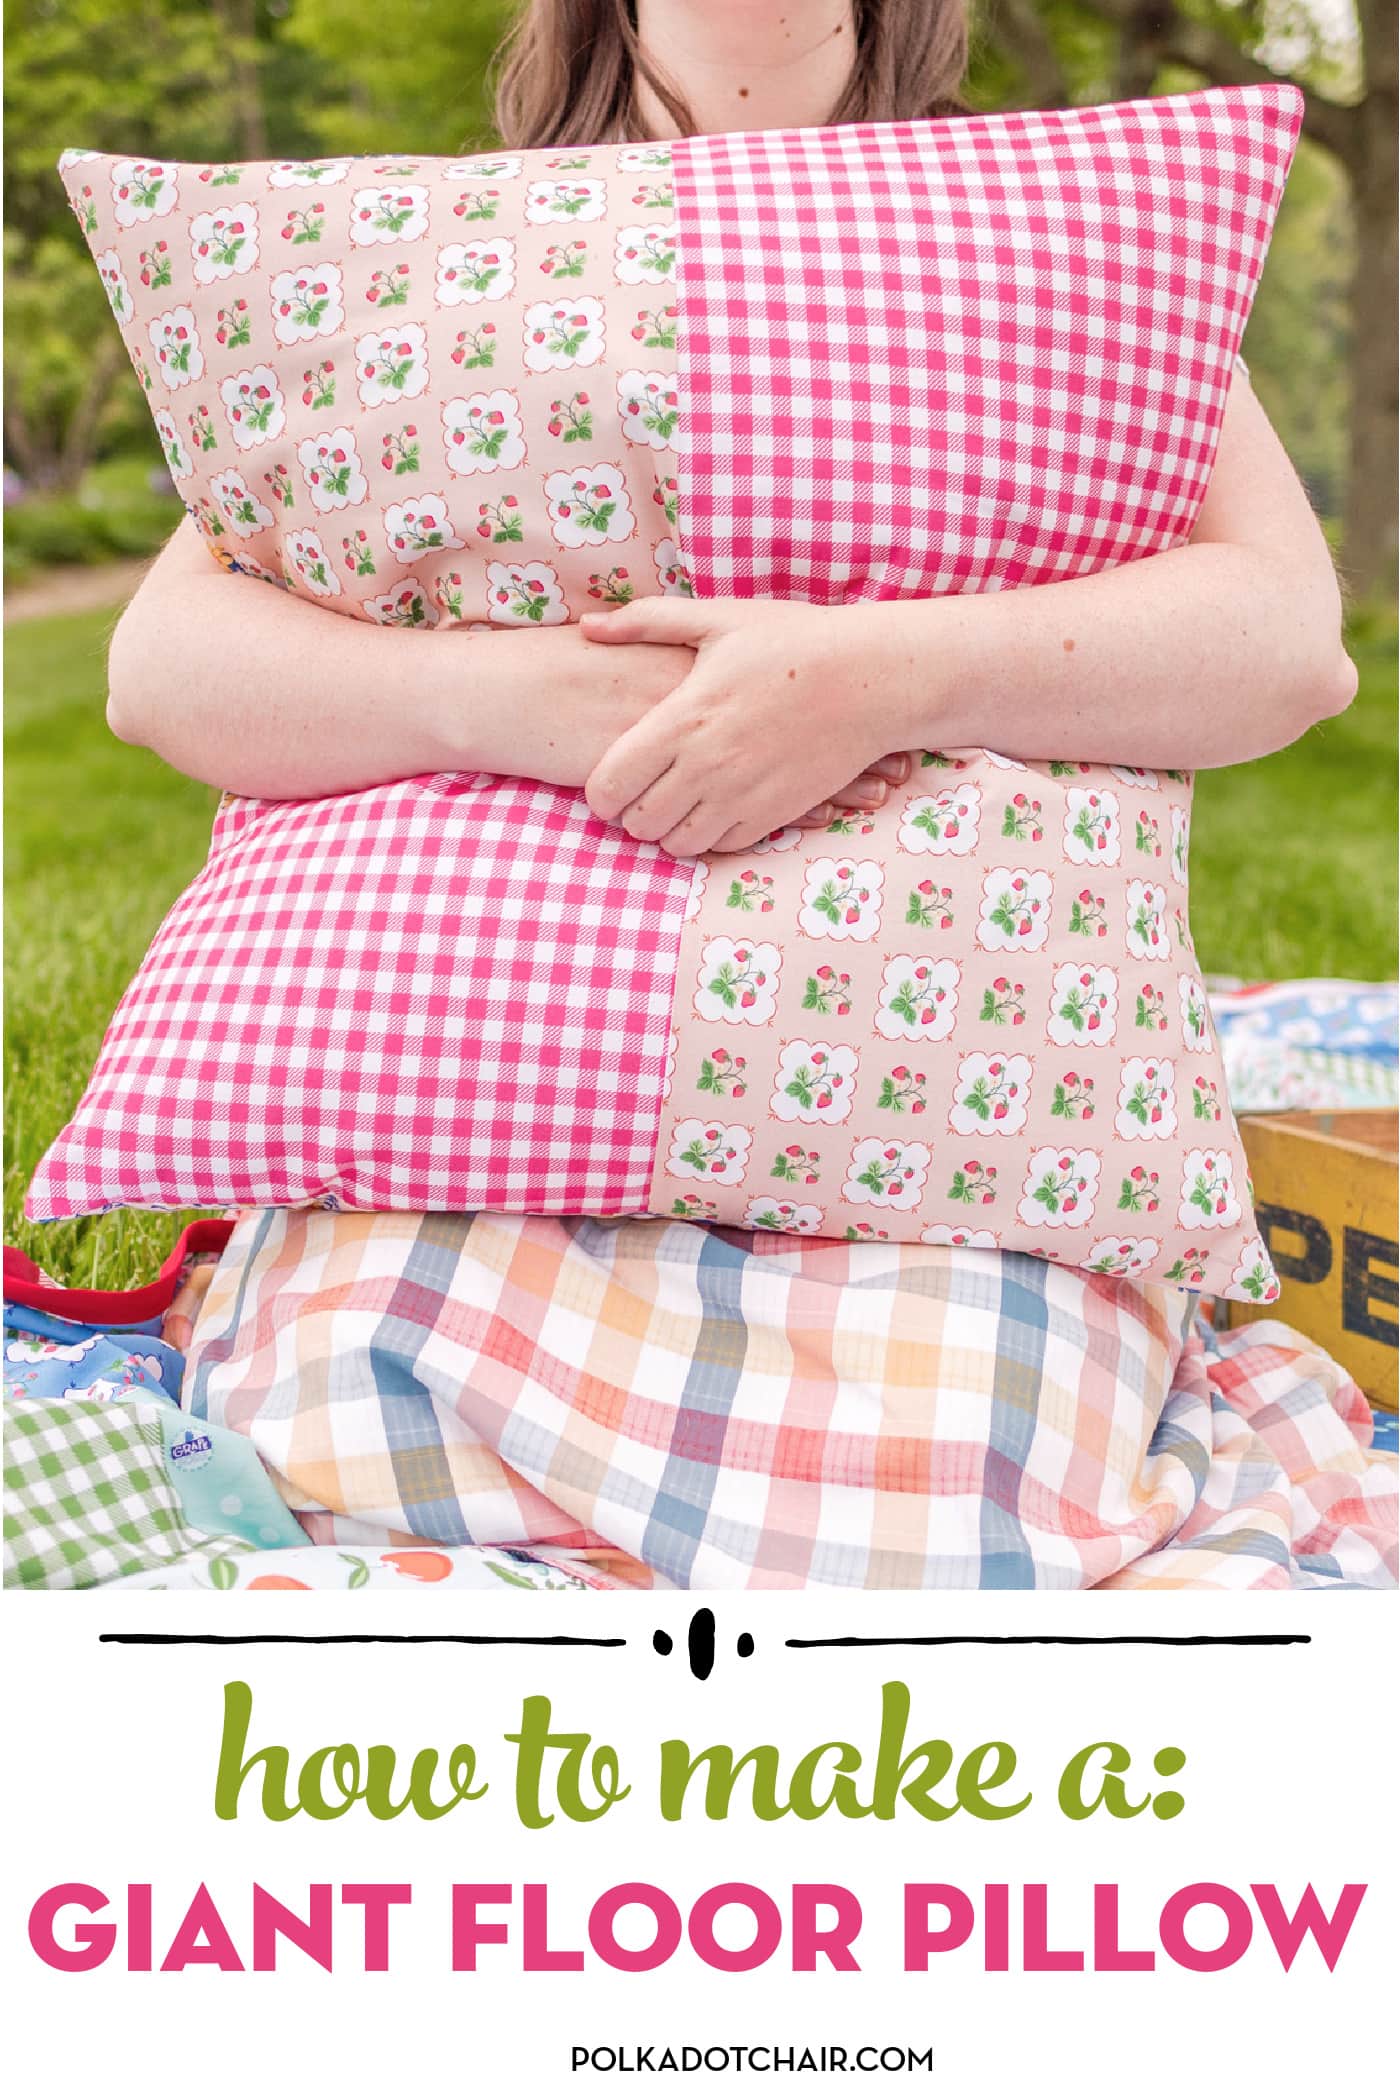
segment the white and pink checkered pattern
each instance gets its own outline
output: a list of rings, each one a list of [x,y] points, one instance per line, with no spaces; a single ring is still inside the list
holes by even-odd
[[[679,470],[683,551],[700,595],[775,596],[819,602],[995,590],[1090,572],[1176,544],[1191,530],[1209,476],[1230,374],[1301,120],[1301,95],[1281,86],[929,125],[862,126],[693,138],[672,149],[679,219],[680,375],[687,420]]]
[[[676,960],[692,868],[600,824],[575,794],[489,775],[440,774],[333,799],[284,804],[232,801],[220,819],[207,865],[164,922],[110,1029],[92,1086],[34,1181],[29,1204],[37,1216],[83,1213],[123,1203],[147,1208],[312,1201],[365,1209],[623,1212],[644,1209],[653,1168]]]

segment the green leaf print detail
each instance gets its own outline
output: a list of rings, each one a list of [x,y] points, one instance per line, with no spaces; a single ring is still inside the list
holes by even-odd
[[[791,1080],[784,1089],[786,1095],[796,1100],[802,1108],[809,1108],[813,1105],[816,1076],[806,1064],[797,1067]]]

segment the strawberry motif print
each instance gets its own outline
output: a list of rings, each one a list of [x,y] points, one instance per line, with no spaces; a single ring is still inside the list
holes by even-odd
[[[631,225],[623,227],[617,234],[614,249],[614,274],[617,282],[624,286],[665,287],[674,280],[676,269],[677,229],[673,223],[652,225]]]
[[[318,532],[310,528],[299,528],[288,535],[285,544],[286,555],[291,570],[309,592],[319,597],[331,597],[339,594],[342,588],[341,582]]]
[[[352,433],[348,427],[342,426],[327,433],[304,440],[297,448],[303,479],[314,507],[322,513],[357,508],[363,503],[368,485]]]
[[[775,1121],[836,1124],[846,1121],[854,1105],[859,1054],[854,1047],[798,1038],[782,1045],[769,1108]]]
[[[496,562],[487,566],[487,612],[489,620],[501,626],[546,626],[566,623],[570,615],[556,571],[546,563],[513,564]]]
[[[1187,974],[1181,974],[1177,981],[1182,1043],[1188,1052],[1200,1052],[1209,1048],[1211,1043],[1211,1027],[1206,993],[1199,979]]]
[[[242,472],[231,468],[216,475],[211,483],[211,494],[230,531],[242,540],[253,537],[267,529],[272,523],[272,515],[267,506],[253,495]]]
[[[964,783],[942,789],[935,794],[917,797],[906,803],[899,831],[899,844],[906,852],[917,853],[968,855],[976,849],[979,836],[981,792],[975,785]]]
[[[258,264],[258,208],[250,202],[222,204],[214,210],[198,214],[190,224],[190,238],[195,279],[203,286],[249,273]]]
[[[1003,1137],[1016,1136],[1025,1128],[1031,1101],[1032,1062],[1024,1056],[991,1056],[977,1051],[962,1059],[958,1067],[948,1119],[949,1128],[960,1136],[987,1134]]]
[[[852,1149],[842,1193],[850,1204],[907,1212],[916,1208],[924,1195],[932,1155],[927,1145],[897,1140],[886,1143],[876,1136],[859,1139]]]
[[[448,181],[489,181],[500,182],[513,181],[521,175],[524,163],[519,155],[487,155],[452,160],[446,163],[441,172]]]
[[[1053,885],[1051,874],[1023,867],[993,868],[986,876],[982,885],[981,908],[975,936],[978,945],[989,952],[1036,952],[1045,946],[1050,930],[1050,907]]]
[[[94,257],[113,316],[119,324],[125,322],[131,311],[131,297],[119,256],[113,248]]]
[[[880,927],[884,873],[883,864],[871,860],[847,861],[822,857],[808,864],[803,890],[803,903],[797,919],[800,931],[816,939],[865,942],[874,938]]]
[[[1050,1042],[1062,1048],[1080,1045],[1102,1047],[1114,1041],[1118,1012],[1118,976],[1110,966],[1081,966],[1071,962],[1060,966],[1054,973],[1046,1032]]]
[[[175,168],[164,162],[126,159],[112,164],[110,176],[114,220],[119,227],[132,228],[171,216],[179,200],[179,185]]]
[[[271,281],[271,300],[274,335],[279,343],[289,345],[335,334],[345,321],[342,271],[335,263],[325,263],[316,267],[279,272]]]
[[[268,186],[275,189],[329,188],[343,182],[349,173],[351,162],[346,158],[317,160],[281,161],[271,163],[268,170]]]
[[[668,1169],[676,1177],[702,1180],[732,1188],[742,1182],[752,1141],[752,1131],[746,1126],[737,1124],[707,1123],[696,1117],[675,1123],[671,1135]]]
[[[167,463],[212,550],[235,537],[242,574],[270,579],[342,615],[383,621],[389,575],[421,557],[457,556],[420,574],[430,606],[446,621],[504,625],[487,563],[549,558],[557,587],[510,598],[530,625],[652,593],[694,595],[680,528],[677,243],[669,148],[646,148],[611,180],[615,151],[468,154],[441,161],[334,157],[195,165],[69,154],[62,169],[127,348],[149,393],[197,396],[191,410],[157,426]],[[460,477],[501,478],[501,491],[456,519],[450,540],[415,532],[403,506],[428,491],[445,497]],[[256,450],[268,464],[247,478],[269,520],[246,538],[231,534],[210,480]],[[324,589],[319,561],[293,557],[286,534],[309,525],[306,512],[344,511],[344,531],[325,539],[340,589]],[[352,442],[316,461],[320,438],[334,429]],[[636,487],[628,487],[627,458],[637,459]]]
[[[527,308],[523,317],[525,369],[535,372],[593,367],[603,357],[606,338],[604,310],[599,299],[579,298],[572,301],[542,301]]]
[[[674,375],[662,371],[627,368],[619,377],[617,384],[618,402],[623,433],[630,442],[664,452],[673,445],[679,418],[679,397]]]
[[[977,1249],[993,1251],[1000,1245],[997,1235],[992,1231],[943,1223],[934,1223],[924,1228],[920,1235],[921,1242],[927,1245]]]
[[[819,1205],[798,1203],[778,1197],[761,1197],[750,1200],[746,1208],[743,1223],[749,1230],[810,1235],[820,1234],[825,1214]]]
[[[609,461],[593,465],[557,472],[545,478],[544,491],[551,529],[558,544],[567,550],[629,540],[637,529],[623,468]]]
[[[454,531],[445,495],[433,492],[411,498],[386,508],[383,519],[385,539],[396,561],[406,566],[416,564],[424,553],[463,547],[464,543]]]
[[[1091,1273],[1122,1278],[1138,1278],[1155,1262],[1161,1250],[1159,1241],[1152,1238],[1130,1239],[1115,1239],[1110,1237],[1098,1240],[1090,1247],[1085,1265]]]
[[[521,404],[514,392],[504,388],[451,399],[443,406],[442,417],[447,466],[457,475],[515,471],[527,458]]]
[[[1167,921],[1165,890],[1158,884],[1133,879],[1128,885],[1126,903],[1127,943],[1128,953],[1136,959],[1157,960],[1170,956],[1171,944]]]
[[[704,947],[693,1000],[693,1011],[703,1022],[723,1021],[757,1028],[766,1025],[774,1016],[782,969],[782,954],[773,944],[737,942],[721,934]]]
[[[1165,1141],[1177,1135],[1177,1119],[1174,1066],[1169,1059],[1130,1058],[1122,1064],[1115,1128],[1119,1136],[1127,1140],[1142,1139]]]
[[[1178,1221],[1183,1228],[1193,1230],[1225,1230],[1239,1223],[1242,1213],[1242,1206],[1236,1189],[1234,1161],[1229,1151],[1194,1149],[1187,1152],[1183,1165]]]
[[[1279,1281],[1266,1245],[1262,1238],[1256,1235],[1247,1240],[1231,1275],[1232,1292],[1246,1300],[1261,1304],[1272,1303],[1279,1297]]]
[[[168,410],[154,410],[154,420],[171,477],[177,483],[190,477],[194,470],[192,460],[174,417]]]
[[[412,628],[432,628],[438,624],[439,611],[417,579],[410,579],[391,591],[367,601],[371,618],[379,625]]]
[[[547,178],[531,182],[526,189],[525,215],[527,223],[533,226],[590,223],[603,219],[607,208],[605,183],[597,179],[562,176],[556,179]]]
[[[427,232],[429,214],[428,191],[423,186],[404,184],[375,189],[369,188],[357,190],[350,199],[350,240],[359,247],[415,242]]]
[[[1064,856],[1073,867],[1095,867],[1116,866],[1121,858],[1121,838],[1118,797],[1111,791],[1103,787],[1090,789],[1072,788],[1066,797]]]
[[[504,237],[487,237],[474,241],[447,244],[437,252],[435,301],[446,309],[506,300],[516,287],[516,250],[514,241]]]
[[[147,334],[157,373],[166,387],[174,392],[201,379],[205,371],[204,355],[193,310],[183,304],[157,316],[149,323]]]
[[[1076,1227],[1088,1223],[1093,1216],[1101,1169],[1100,1155],[1094,1150],[1043,1147],[1035,1149],[1029,1161],[1017,1214],[1024,1224],[1035,1229]]]
[[[884,968],[875,1020],[876,1032],[887,1041],[938,1043],[950,1036],[956,1024],[961,973],[956,961],[902,953],[888,960]]]
[[[662,595],[693,597],[695,593],[689,570],[674,542],[667,537],[656,544],[653,555],[654,565]]]
[[[424,328],[411,322],[391,329],[366,333],[357,340],[355,348],[359,400],[370,409],[418,398],[428,387],[429,367]]]

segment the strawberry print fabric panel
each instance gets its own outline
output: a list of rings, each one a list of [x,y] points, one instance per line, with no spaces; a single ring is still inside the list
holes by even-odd
[[[1264,1303],[1278,1295],[1273,1269],[1250,1214],[1247,1173],[1186,917],[1190,776],[1062,761],[1033,765],[978,751],[922,753],[908,787],[874,816],[839,817],[825,834],[783,829],[743,856],[699,863],[678,966],[674,1047],[651,1209],[672,1215],[817,1236],[1025,1250],[1102,1275],[1172,1282]]]
[[[546,625],[643,593],[688,588],[676,541],[676,241],[668,148],[661,146],[379,161],[346,159],[200,166],[69,152],[59,166],[149,404],[172,477],[210,547],[221,560],[351,616],[393,625]]]

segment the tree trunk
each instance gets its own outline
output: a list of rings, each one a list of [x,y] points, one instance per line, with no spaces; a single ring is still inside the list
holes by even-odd
[[[259,68],[257,37],[256,0],[216,0],[217,10],[229,46],[233,108],[236,137],[236,153],[245,160],[264,160],[267,156],[268,144]]]
[[[1354,115],[1357,128],[1355,148],[1348,156],[1356,234],[1356,261],[1352,292],[1350,459],[1344,521],[1342,570],[1357,598],[1393,587],[1397,553],[1397,306],[1400,296],[1397,274],[1397,113],[1394,0],[1383,0],[1380,8],[1367,9],[1368,93]]]
[[[53,484],[57,490],[67,493],[76,489],[92,459],[93,448],[100,421],[110,399],[116,380],[126,361],[121,340],[104,333],[102,341],[92,360],[84,393],[76,405],[64,436]]]

